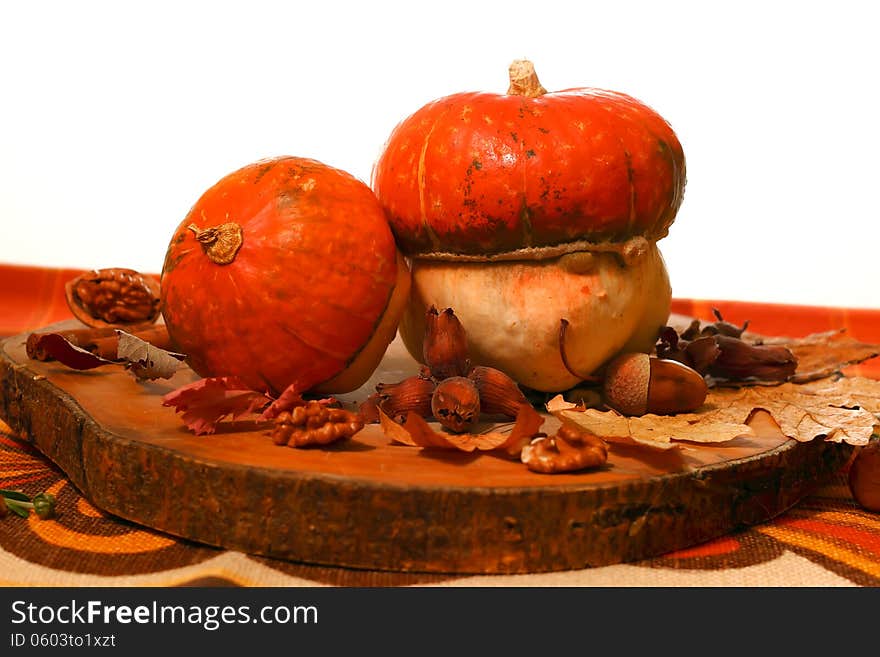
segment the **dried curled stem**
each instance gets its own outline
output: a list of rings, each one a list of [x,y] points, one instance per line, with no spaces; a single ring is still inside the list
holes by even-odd
[[[571,374],[583,382],[594,383],[600,383],[603,378],[592,374],[588,375],[577,372],[572,366],[567,356],[565,344],[566,336],[570,323],[566,318],[561,318],[558,334],[558,343],[560,356],[564,367]]]
[[[528,60],[514,60],[509,67],[509,87],[507,93],[509,95],[518,95],[531,98],[539,97],[547,93],[547,90],[541,85],[532,62]]]
[[[187,226],[188,230],[192,231],[209,259],[215,264],[224,265],[232,263],[243,243],[243,234],[240,225],[234,222],[227,222],[220,225],[203,229],[193,223]]]

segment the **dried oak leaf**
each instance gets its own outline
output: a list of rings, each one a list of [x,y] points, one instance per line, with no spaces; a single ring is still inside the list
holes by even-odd
[[[842,377],[836,380],[824,379],[804,384],[785,383],[775,387],[712,390],[707,398],[707,405],[715,407],[707,412],[713,417],[734,420],[741,418],[747,421],[758,408],[770,413],[784,435],[804,443],[822,436],[826,441],[859,445],[867,444],[880,422],[877,415],[880,411],[880,381],[859,377]]]
[[[230,416],[234,420],[251,413],[257,413],[273,400],[262,393],[249,389],[246,384],[237,377],[213,377],[201,379],[177,389],[163,396],[162,401],[163,406],[173,406],[177,412],[182,414],[182,420],[188,428],[198,435],[215,433],[219,422]]]
[[[125,368],[133,373],[138,380],[153,380],[161,378],[166,379],[172,377],[179,368],[186,355],[169,351],[159,348],[144,340],[121,330],[117,330],[118,341],[117,352],[117,360],[123,361]]]
[[[548,410],[562,421],[571,422],[611,442],[639,445],[656,449],[670,449],[679,445],[674,441],[697,442],[725,442],[741,436],[755,435],[747,423],[759,408],[769,412],[785,436],[803,442],[822,437],[827,441],[861,445],[867,444],[880,422],[880,381],[859,377],[843,377],[836,380],[825,379],[805,384],[784,383],[774,387],[721,388],[710,390],[705,403],[698,412],[667,416],[651,415],[624,417],[615,412],[584,409],[557,397],[548,401]]]
[[[612,410],[602,411],[566,402],[562,396],[556,396],[547,403],[547,410],[561,421],[588,431],[610,442],[646,447],[657,450],[680,449],[680,444],[672,441],[684,441],[706,443],[726,442],[739,437],[754,436],[754,431],[742,421],[730,420],[720,417],[711,417],[705,413],[685,413],[674,415],[660,415],[650,414],[629,417]]]
[[[804,383],[828,377],[839,373],[842,368],[860,363],[880,355],[880,344],[864,343],[846,335],[846,329],[812,334],[802,338],[763,338],[764,344],[776,344],[785,346],[794,354],[798,361],[797,371],[790,380],[795,383]]]
[[[465,452],[482,451],[501,451],[512,457],[518,458],[521,451],[538,433],[544,419],[531,405],[525,403],[520,405],[516,421],[510,433],[494,431],[476,434],[468,433],[452,433],[434,430],[426,420],[416,413],[410,411],[402,425],[394,421],[378,408],[380,427],[391,440],[405,445],[429,448],[458,449]]]

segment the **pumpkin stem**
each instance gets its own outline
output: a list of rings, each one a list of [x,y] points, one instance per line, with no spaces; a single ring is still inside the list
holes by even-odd
[[[535,71],[533,63],[528,60],[514,60],[509,68],[509,74],[510,84],[507,93],[509,95],[519,95],[531,98],[542,96],[548,92],[541,84]]]
[[[216,264],[221,265],[229,264],[234,261],[237,253],[243,242],[242,229],[237,223],[229,222],[215,227],[200,229],[196,224],[190,224],[187,228],[192,231],[209,259]]]

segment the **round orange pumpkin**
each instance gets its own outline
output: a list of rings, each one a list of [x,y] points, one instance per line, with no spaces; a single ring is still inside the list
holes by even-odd
[[[347,173],[309,158],[277,157],[252,163],[222,178],[201,196],[175,231],[167,252],[161,276],[161,308],[171,338],[193,370],[202,376],[238,376],[251,388],[276,395],[293,384],[301,392],[345,393],[357,388],[370,377],[394,336],[409,292],[410,272],[397,248],[385,214],[369,186]]]
[[[669,313],[671,290],[665,265],[655,243],[667,234],[683,199],[686,163],[681,145],[670,125],[654,109],[623,93],[591,88],[546,92],[528,61],[513,62],[508,93],[458,93],[433,101],[402,121],[393,131],[373,169],[372,186],[387,213],[400,248],[411,260],[413,283],[412,301],[400,323],[401,337],[417,359],[426,306],[453,307],[466,328],[474,361],[502,369],[523,385],[548,392],[571,388],[623,349],[649,351]],[[563,349],[560,326],[566,326]]]

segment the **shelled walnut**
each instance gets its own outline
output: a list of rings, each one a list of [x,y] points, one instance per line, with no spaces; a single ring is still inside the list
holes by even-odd
[[[599,436],[567,425],[562,425],[555,435],[535,438],[531,443],[523,448],[521,454],[521,461],[532,471],[549,474],[574,471],[602,466],[608,459],[608,446]]]
[[[286,445],[290,447],[303,447],[311,445],[325,445],[351,437],[363,428],[363,423],[356,413],[339,408],[330,408],[316,400],[310,400],[303,405],[297,406],[291,410],[279,413],[274,419],[274,426],[271,433],[272,441],[278,445]]]

